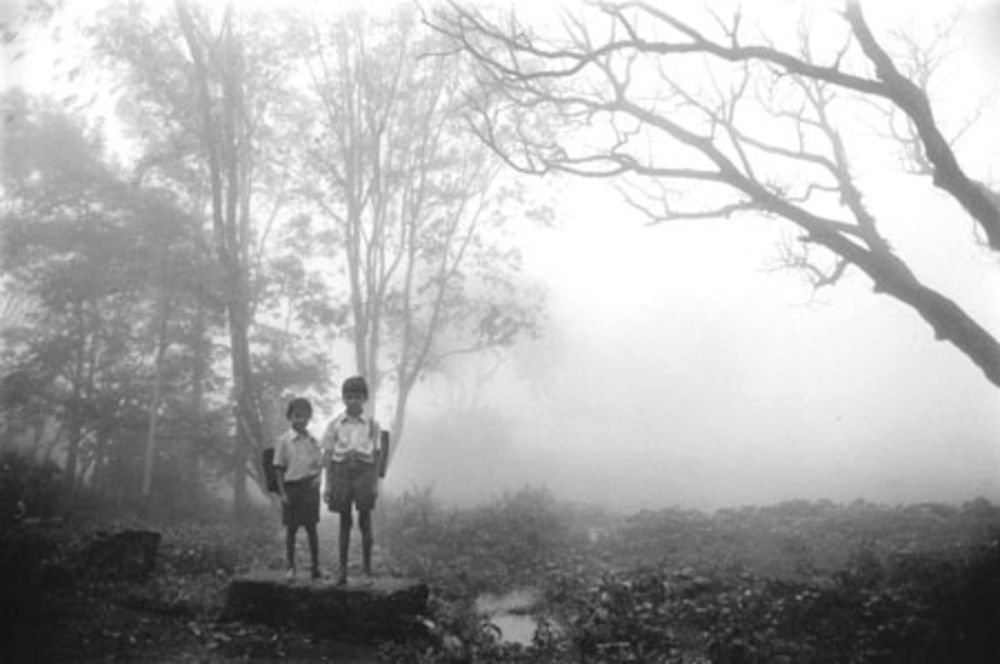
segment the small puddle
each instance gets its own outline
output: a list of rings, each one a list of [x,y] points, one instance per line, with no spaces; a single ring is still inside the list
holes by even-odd
[[[501,630],[501,639],[506,642],[519,644],[527,646],[533,642],[537,626],[537,622],[532,616],[523,614],[502,614],[491,616],[489,621]]]
[[[539,601],[539,592],[534,589],[518,589],[504,594],[484,593],[477,598],[475,604],[476,611],[487,616],[491,622],[501,630],[502,641],[524,645],[530,645],[534,637],[538,621],[529,612]]]

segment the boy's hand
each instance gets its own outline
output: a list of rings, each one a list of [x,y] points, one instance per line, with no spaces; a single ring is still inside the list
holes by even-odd
[[[281,501],[284,506],[289,506],[290,504],[290,500],[287,494],[288,493],[282,493],[280,497]]]

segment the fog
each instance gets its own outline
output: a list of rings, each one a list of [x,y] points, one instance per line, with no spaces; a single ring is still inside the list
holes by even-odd
[[[884,502],[959,501],[980,495],[996,497],[1000,488],[1000,397],[973,364],[950,346],[936,341],[925,323],[898,302],[877,294],[858,276],[830,290],[814,292],[793,273],[773,270],[775,229],[764,222],[645,226],[609,193],[595,198],[592,187],[568,186],[563,209],[571,223],[531,239],[531,270],[550,287],[551,309],[544,338],[518,349],[518,356],[481,385],[472,404],[476,380],[454,376],[428,386],[418,401],[386,486],[395,492],[431,484],[440,499],[459,504],[487,500],[525,485],[548,486],[557,497],[627,510],[677,505],[705,509],[803,498]],[[967,306],[1000,330],[1000,314],[994,305],[1000,277],[988,254],[939,234],[926,259],[961,263],[961,270],[941,269]]]
[[[612,191],[589,182],[558,184],[557,229],[527,239],[531,270],[549,289],[551,311],[545,338],[527,348],[483,387],[476,409],[463,413],[446,391],[423,404],[440,418],[486,415],[484,441],[465,425],[451,425],[463,435],[451,436],[438,419],[429,427],[418,414],[395,462],[392,487],[433,485],[437,496],[456,503],[482,501],[527,484],[548,487],[559,497],[626,510],[675,506],[709,509],[795,499],[880,502],[963,501],[977,496],[1000,497],[1000,394],[962,354],[935,339],[928,325],[900,302],[873,293],[869,282],[855,273],[834,287],[815,291],[797,274],[775,268],[779,230],[764,220],[725,220],[650,226]],[[931,192],[918,200],[886,166],[867,175],[882,180],[874,203],[896,244],[927,283],[941,288],[993,332],[1000,331],[1000,276],[995,258],[953,230],[958,209]],[[959,28],[971,28],[951,81],[958,100],[987,91],[1000,66],[995,3],[969,3],[970,13]],[[867,8],[872,22],[900,20],[924,28],[935,20],[931,5],[886,3]],[[988,107],[982,151],[969,151],[985,164],[997,161],[998,108]],[[498,436],[495,418],[509,424]]]
[[[421,384],[412,396],[405,434],[383,488],[392,494],[432,486],[435,495],[449,504],[471,504],[529,485],[548,487],[557,498],[628,510],[674,506],[708,509],[795,499],[880,502],[961,501],[981,496],[1000,500],[1000,393],[955,347],[936,341],[928,325],[898,301],[873,293],[870,282],[854,272],[834,287],[815,291],[795,273],[775,268],[779,225],[747,218],[652,225],[621,201],[611,182],[542,180],[534,186],[552,194],[555,227],[523,234],[527,279],[545,287],[550,305],[540,338],[517,345],[508,356],[452,366]],[[880,179],[873,206],[919,277],[951,297],[995,334],[1000,334],[1000,274],[995,255],[977,245],[956,204],[930,192],[916,200],[889,169],[875,165],[865,177]],[[1000,68],[998,4],[972,2],[971,37],[965,44],[953,90],[969,92],[990,86]],[[994,102],[980,120],[979,144],[968,152],[970,170],[994,174],[1000,140],[1000,111]],[[890,20],[895,3],[868,3],[873,23]],[[908,16],[922,22],[933,21],[932,4],[916,4]],[[376,411],[380,421],[391,421],[391,412]]]
[[[650,226],[607,185],[563,181],[555,184],[558,228],[525,238],[531,272],[549,288],[551,309],[544,339],[518,349],[515,359],[487,380],[425,391],[387,483],[395,490],[430,485],[441,499],[461,505],[489,499],[525,485],[548,486],[557,497],[625,510],[677,506],[706,509],[798,499],[892,503],[1000,498],[1000,395],[971,362],[950,345],[936,341],[929,326],[900,302],[873,293],[870,282],[855,273],[834,287],[815,291],[796,274],[775,268],[779,230],[764,220],[699,221]],[[896,245],[930,286],[940,287],[992,331],[1000,331],[1000,275],[995,258],[956,229],[957,207],[931,192],[916,200],[887,164],[866,174],[880,181],[872,202]],[[999,68],[997,3],[970,3],[969,35],[950,81],[957,99],[965,101],[990,87]],[[900,4],[883,3],[868,10],[873,22],[906,19],[919,26],[935,21],[931,5],[912,5],[900,15]],[[981,149],[967,151],[982,164],[996,164],[1000,120],[996,103],[985,110]],[[477,393],[470,408],[469,389]]]
[[[792,272],[773,270],[779,233],[765,221],[678,222],[651,227],[610,191],[588,182],[560,185],[557,210],[561,228],[529,238],[531,271],[549,287],[552,308],[545,338],[520,350],[514,363],[484,385],[477,408],[463,412],[447,394],[427,398],[423,406],[442,420],[425,421],[418,413],[397,458],[391,482],[394,489],[431,484],[441,499],[461,503],[486,499],[527,484],[548,487],[559,497],[626,510],[675,506],[708,509],[795,499],[880,502],[961,501],[982,495],[995,500],[1000,494],[1000,396],[976,367],[950,345],[936,341],[928,324],[897,301],[873,293],[869,282],[856,274],[835,287],[814,291]],[[993,332],[1000,331],[1000,275],[995,258],[955,230],[957,208],[933,194],[915,200],[889,172],[873,169],[869,176],[883,179],[874,204],[921,277],[950,295]],[[970,3],[970,33],[951,84],[967,98],[990,87],[1000,64],[996,3]],[[998,108],[987,108],[985,143],[976,155],[986,163],[996,163]],[[913,5],[901,15],[917,26],[933,20],[929,5]],[[900,4],[886,3],[869,9],[874,21],[900,19]],[[482,437],[456,419],[484,417]],[[497,418],[508,424],[498,435]]]

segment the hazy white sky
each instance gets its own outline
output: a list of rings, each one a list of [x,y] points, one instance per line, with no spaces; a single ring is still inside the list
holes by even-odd
[[[394,490],[433,482],[438,496],[456,500],[487,498],[528,483],[549,485],[558,496],[631,509],[678,505],[702,508],[764,503],[795,498],[897,502],[968,499],[982,494],[1000,500],[1000,394],[958,350],[934,340],[931,330],[910,308],[874,292],[860,274],[815,295],[795,274],[766,270],[775,257],[775,226],[762,221],[681,222],[649,228],[612,193],[589,181],[560,183],[558,214],[562,228],[533,237],[528,248],[532,272],[549,285],[553,306],[548,337],[487,388],[481,402],[518,422],[512,439],[498,451],[466,436],[433,435],[421,426],[419,410],[388,482]],[[990,329],[1000,335],[1000,266],[996,256],[972,245],[963,212],[944,197],[877,169],[869,175],[882,180],[872,202],[902,255],[912,258],[919,277],[951,296]],[[1000,54],[986,38],[966,42],[950,103],[968,105],[1000,68]],[[1000,114],[991,106],[977,150],[969,153],[971,172],[995,179]],[[871,22],[926,25],[934,7],[918,3],[903,13],[890,14],[893,3],[878,3]],[[444,400],[424,399],[425,408],[443,407]]]
[[[531,246],[532,270],[551,287],[550,335],[485,390],[480,402],[517,421],[516,433],[503,449],[487,451],[475,440],[423,436],[417,419],[396,459],[389,486],[398,489],[432,483],[444,499],[487,498],[528,483],[549,485],[558,496],[630,509],[678,504],[706,508],[798,498],[881,501],[959,500],[985,494],[1000,499],[1000,394],[961,353],[935,340],[929,328],[903,304],[873,293],[860,275],[817,296],[792,273],[765,270],[774,253],[773,230],[765,223],[716,222],[645,227],[610,195],[594,197],[592,182],[564,201],[565,228],[546,233]],[[941,271],[966,305],[994,330],[1000,331],[1000,311],[994,305],[1000,286],[996,261],[957,240],[930,246],[930,260],[963,264],[960,269]],[[426,407],[446,407],[445,400],[425,400]]]

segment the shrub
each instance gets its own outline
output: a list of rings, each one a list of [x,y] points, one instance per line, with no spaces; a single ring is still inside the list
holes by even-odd
[[[0,458],[0,523],[6,524],[27,517],[51,517],[58,513],[62,505],[61,469],[54,462],[37,463],[26,454],[16,451],[6,451]]]
[[[447,594],[462,594],[505,590],[522,583],[534,583],[538,576],[565,553],[572,538],[567,516],[548,491],[526,488],[517,492],[506,494],[491,504],[467,510],[446,510],[439,506],[429,489],[404,494],[401,498],[386,502],[380,539],[393,562],[403,573],[430,580]]]

